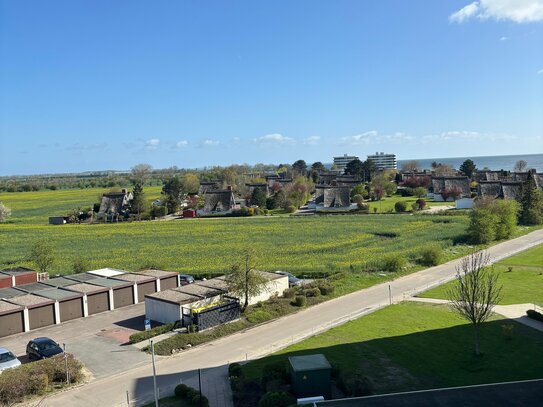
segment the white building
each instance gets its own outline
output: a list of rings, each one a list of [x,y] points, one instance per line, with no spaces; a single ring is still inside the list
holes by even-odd
[[[348,163],[359,158],[358,156],[352,156],[345,154],[343,156],[335,157],[333,157],[333,163],[336,169],[341,171],[343,173]]]
[[[375,164],[376,168],[380,170],[389,169],[397,169],[397,162],[395,154],[386,154],[382,152],[376,152],[375,155],[368,155],[367,160],[371,161]]]

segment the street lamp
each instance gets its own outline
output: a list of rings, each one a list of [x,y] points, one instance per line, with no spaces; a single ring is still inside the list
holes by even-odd
[[[155,403],[155,407],[159,407],[158,400],[157,386],[156,379],[156,371],[155,362],[154,343],[152,339],[150,340],[151,344],[152,361],[153,371],[153,375],[154,393]]]

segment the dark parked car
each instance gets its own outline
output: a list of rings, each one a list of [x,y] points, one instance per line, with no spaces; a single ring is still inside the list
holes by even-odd
[[[31,360],[35,360],[44,359],[63,353],[63,350],[56,342],[49,338],[44,337],[40,337],[32,340],[27,344],[26,351],[27,356]]]
[[[277,271],[276,274],[280,274],[283,275],[288,276],[289,285],[290,287],[295,286],[301,286],[303,282],[303,281],[292,274],[287,272],[279,271]]]
[[[184,274],[180,274],[179,276],[181,285],[186,285],[194,283],[194,278],[192,275]]]

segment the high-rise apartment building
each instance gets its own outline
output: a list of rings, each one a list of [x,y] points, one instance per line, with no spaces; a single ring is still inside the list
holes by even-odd
[[[348,163],[359,158],[358,156],[352,156],[345,154],[343,156],[335,157],[333,159],[333,163],[336,169],[337,170],[343,172]]]
[[[373,162],[377,169],[397,169],[397,163],[395,154],[386,154],[382,152],[376,152],[375,155],[367,155],[367,159]]]

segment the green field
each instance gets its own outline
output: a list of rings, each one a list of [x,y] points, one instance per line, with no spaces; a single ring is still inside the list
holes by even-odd
[[[494,265],[495,270],[499,273],[499,281],[503,286],[500,304],[505,305],[527,303],[543,304],[543,244],[536,247],[506,259]],[[446,284],[418,295],[421,297],[447,299],[447,291],[454,281]]]
[[[358,370],[372,379],[376,392],[381,393],[421,389],[539,378],[543,377],[543,358],[538,357],[543,345],[543,333],[497,316],[481,327],[481,345],[482,357],[474,357],[472,343],[473,331],[471,326],[450,311],[446,306],[408,302],[391,306],[354,321],[350,322],[287,348],[269,357],[250,362],[243,369],[248,377],[259,378],[264,365],[281,360],[286,362],[287,356],[304,354],[323,353],[330,362],[344,371]],[[513,324],[512,336],[504,335],[503,324]]]
[[[396,252],[412,261],[410,271],[417,267],[416,260],[422,248],[429,242],[438,242],[445,248],[446,258],[457,257],[466,252],[466,246],[452,244],[465,233],[468,221],[466,216],[444,216],[368,215],[301,217],[283,216],[236,218],[219,218],[164,221],[127,222],[111,224],[74,224],[55,226],[47,224],[47,216],[66,214],[71,208],[91,206],[105,190],[97,189],[45,191],[0,194],[0,200],[12,209],[12,219],[0,225],[0,267],[14,264],[33,267],[29,259],[30,247],[36,239],[46,239],[55,245],[56,260],[50,271],[51,275],[71,273],[75,259],[82,258],[89,268],[113,267],[130,271],[150,266],[203,275],[220,273],[229,269],[246,247],[254,247],[259,254],[261,268],[269,270],[287,270],[300,275],[345,270],[360,271],[366,266]],[[147,187],[146,192],[149,201],[160,196],[160,187]]]

